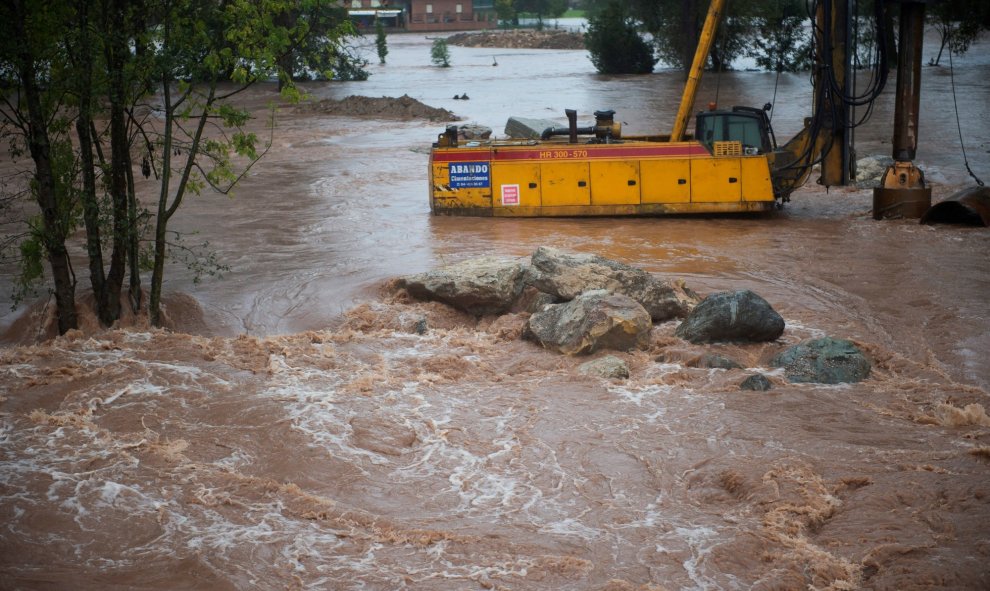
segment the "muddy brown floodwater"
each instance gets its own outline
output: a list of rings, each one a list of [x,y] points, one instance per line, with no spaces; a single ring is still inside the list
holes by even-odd
[[[81,334],[0,350],[0,589],[584,589],[616,591],[638,589],[990,589],[990,368],[990,234],[986,229],[871,220],[869,189],[801,190],[783,211],[763,217],[509,220],[430,218],[426,194],[426,152],[442,123],[344,118],[286,107],[280,117],[274,148],[233,200],[203,195],[184,204],[180,228],[201,231],[231,269],[225,279],[197,284],[175,267],[165,288],[196,299],[170,308],[169,315],[192,334],[137,329]],[[633,374],[622,382],[582,376],[575,368],[586,359],[559,356],[518,338],[524,316],[476,319],[380,290],[389,278],[484,254],[525,257],[538,245],[604,255],[686,283],[700,293],[748,287],[765,297],[787,321],[781,341],[757,346],[693,346],[673,336],[676,322],[655,326],[649,350],[620,354]],[[453,68],[430,67],[428,38],[393,35],[386,67],[374,66],[368,82],[309,85],[316,99],[405,94],[499,129],[510,114],[563,119],[564,108],[577,108],[583,122],[594,109],[613,108],[631,133],[668,128],[681,85],[675,72],[642,77],[598,77],[583,52],[451,48]],[[947,68],[925,68],[919,161],[935,188],[935,200],[968,183],[959,153]],[[852,339],[870,355],[874,369],[867,381],[848,385],[790,384],[767,360],[788,345],[823,334]],[[970,161],[979,176],[990,178],[990,44],[983,40],[956,62],[955,81]],[[779,80],[774,120],[779,139],[795,133],[810,102],[806,75],[785,75]],[[774,75],[736,71],[717,80],[722,103],[761,105],[773,97]],[[860,154],[887,154],[892,104],[888,93],[857,137]],[[702,369],[693,360],[707,351],[731,355],[747,369]],[[761,393],[739,391],[738,382],[756,370],[769,375],[773,388]],[[716,79],[707,77],[699,101],[715,96]],[[263,87],[246,99],[260,107],[271,91]]]

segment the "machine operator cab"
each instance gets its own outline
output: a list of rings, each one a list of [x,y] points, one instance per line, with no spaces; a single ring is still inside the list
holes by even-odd
[[[770,107],[769,103],[762,109],[740,106],[734,106],[731,111],[725,110],[714,110],[698,113],[695,138],[702,143],[709,153],[717,156],[726,155],[755,155],[768,154],[775,150],[777,146],[767,113]]]

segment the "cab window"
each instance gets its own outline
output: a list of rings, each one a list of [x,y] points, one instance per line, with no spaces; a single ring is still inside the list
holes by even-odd
[[[768,148],[768,142],[758,119],[754,117],[745,115],[724,113],[704,113],[699,115],[697,125],[697,137],[710,152],[714,142],[729,141],[739,141],[747,152],[765,152]]]

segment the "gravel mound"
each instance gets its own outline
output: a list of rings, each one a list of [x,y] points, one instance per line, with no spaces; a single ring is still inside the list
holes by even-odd
[[[331,115],[367,118],[409,120],[418,119],[426,119],[432,121],[456,121],[460,118],[446,109],[431,107],[407,95],[399,97],[369,97],[353,95],[340,100],[326,99],[307,105],[310,110]]]

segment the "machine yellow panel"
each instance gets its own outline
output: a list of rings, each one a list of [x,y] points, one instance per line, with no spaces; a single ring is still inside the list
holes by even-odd
[[[774,201],[774,195],[768,162],[765,156],[741,158],[742,189],[742,201]]]
[[[740,158],[728,157],[721,158],[711,157],[709,158],[698,158],[690,160],[691,176],[691,202],[696,203],[721,202],[737,202],[741,200],[741,171]]]
[[[541,207],[540,188],[540,167],[539,163],[522,162],[518,163],[508,163],[500,162],[493,165],[492,190],[492,200],[495,207],[528,208],[526,207]]]
[[[591,190],[589,180],[589,165],[588,160],[574,162],[548,162],[540,164],[540,185],[542,192],[542,207],[581,205],[591,205]]]
[[[641,190],[642,203],[689,203],[691,198],[691,174],[690,159],[663,159],[661,160],[644,160],[640,162]]]
[[[591,204],[596,205],[609,205],[640,204],[640,185],[639,162],[634,160],[624,161],[594,161],[590,162],[591,188]]]

